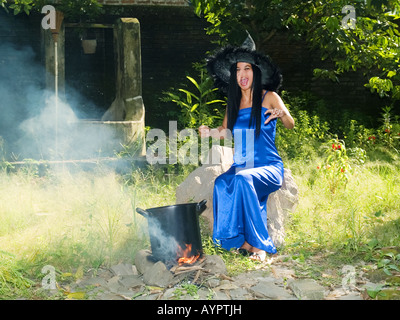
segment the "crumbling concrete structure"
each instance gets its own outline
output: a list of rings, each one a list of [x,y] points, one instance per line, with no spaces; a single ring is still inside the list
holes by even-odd
[[[104,114],[100,120],[82,120],[76,125],[103,127],[107,130],[114,130],[119,142],[111,147],[106,140],[102,151],[106,154],[112,154],[116,151],[120,151],[122,147],[133,148],[137,156],[143,156],[145,153],[145,135],[144,131],[145,123],[145,109],[142,96],[142,73],[141,50],[140,22],[135,18],[119,18],[114,25],[114,39],[116,83],[116,95],[115,99],[109,108]],[[55,75],[55,57],[54,42],[50,30],[44,30],[42,36],[46,70],[46,86],[49,91],[55,91],[54,79]],[[58,76],[58,91],[61,98],[65,89],[65,66],[65,43],[64,39],[65,29],[63,25],[58,36],[57,54]]]

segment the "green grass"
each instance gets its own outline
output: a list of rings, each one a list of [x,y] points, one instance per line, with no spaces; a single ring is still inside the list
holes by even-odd
[[[174,183],[155,182],[156,177],[154,173],[137,170],[127,179],[116,174],[99,168],[96,172],[71,174],[65,171],[43,177],[19,171],[11,174],[1,173],[0,178],[0,261],[0,298],[9,298],[22,290],[24,293],[30,278],[38,283],[43,275],[40,271],[44,265],[53,265],[59,274],[73,272],[79,268],[96,268],[102,265],[108,266],[123,260],[132,262],[136,251],[148,245],[146,220],[135,212],[135,208],[167,205],[174,201]]]
[[[291,168],[299,188],[300,198],[299,204],[292,216],[289,229],[288,246],[297,244],[303,247],[323,248],[329,250],[345,249],[350,250],[357,250],[363,245],[374,239],[378,240],[380,246],[386,246],[399,245],[400,241],[399,225],[400,211],[400,171],[399,162],[390,163],[373,161],[357,168],[345,187],[332,194],[326,186],[326,182],[315,169],[318,162],[308,164],[306,169],[301,163],[295,163]]]
[[[39,290],[42,276],[41,270],[44,265],[54,265],[59,277],[66,273],[73,273],[82,268],[86,270],[114,264],[123,261],[132,262],[136,251],[149,246],[146,220],[135,212],[136,207],[146,208],[174,204],[176,187],[193,168],[189,168],[177,175],[165,175],[161,168],[136,169],[129,176],[122,176],[99,167],[96,171],[73,173],[63,172],[47,174],[41,178],[34,172],[0,173],[0,298],[11,299],[22,296],[32,299],[43,298]],[[330,253],[329,258],[324,263],[330,266],[350,261],[356,257],[368,259],[367,249],[398,246],[400,242],[400,162],[396,159],[389,162],[373,159],[358,167],[344,187],[338,188],[333,195],[317,167],[321,159],[306,162],[300,161],[287,161],[286,166],[291,169],[299,189],[299,203],[287,226],[286,246],[279,249],[280,253],[292,255],[293,259],[304,260],[321,252]],[[219,254],[225,262],[230,276],[260,266],[239,255],[216,248],[212,243],[211,236],[203,227],[203,245],[206,254]],[[309,268],[314,272],[321,267],[315,265]]]

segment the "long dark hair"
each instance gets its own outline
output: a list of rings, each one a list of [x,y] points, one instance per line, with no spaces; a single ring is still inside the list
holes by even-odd
[[[232,64],[230,71],[230,79],[228,91],[228,106],[227,110],[228,124],[228,128],[232,131],[237,118],[240,106],[241,96],[241,90],[237,82],[237,64]],[[258,137],[260,133],[261,123],[262,86],[261,81],[261,73],[260,69],[256,66],[252,64],[253,75],[252,92],[252,107],[249,125],[251,127],[255,120],[256,128],[256,137]]]

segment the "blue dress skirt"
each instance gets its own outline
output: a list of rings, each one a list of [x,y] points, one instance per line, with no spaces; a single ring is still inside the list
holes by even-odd
[[[263,124],[269,115],[265,116],[266,108],[262,108],[262,118],[260,134],[256,139],[255,134],[255,125],[249,128],[251,108],[239,109],[238,117],[233,129],[234,143],[234,162],[230,169],[218,177],[215,182],[213,194],[213,210],[214,214],[213,241],[225,249],[240,248],[246,240],[252,246],[270,253],[276,253],[276,248],[269,235],[267,225],[267,201],[269,194],[279,189],[282,185],[284,169],[282,160],[278,153],[275,145],[276,119],[272,120],[267,125]]]

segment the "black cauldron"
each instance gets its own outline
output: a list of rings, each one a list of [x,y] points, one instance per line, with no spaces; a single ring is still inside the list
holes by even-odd
[[[189,256],[195,256],[199,254],[202,256],[202,246],[199,222],[199,216],[206,208],[206,200],[203,200],[198,203],[189,203],[146,209],[135,208],[137,212],[147,218],[152,254],[154,261],[161,261],[165,263],[170,263],[177,260],[180,250],[185,250],[187,245],[191,245],[191,250]]]

